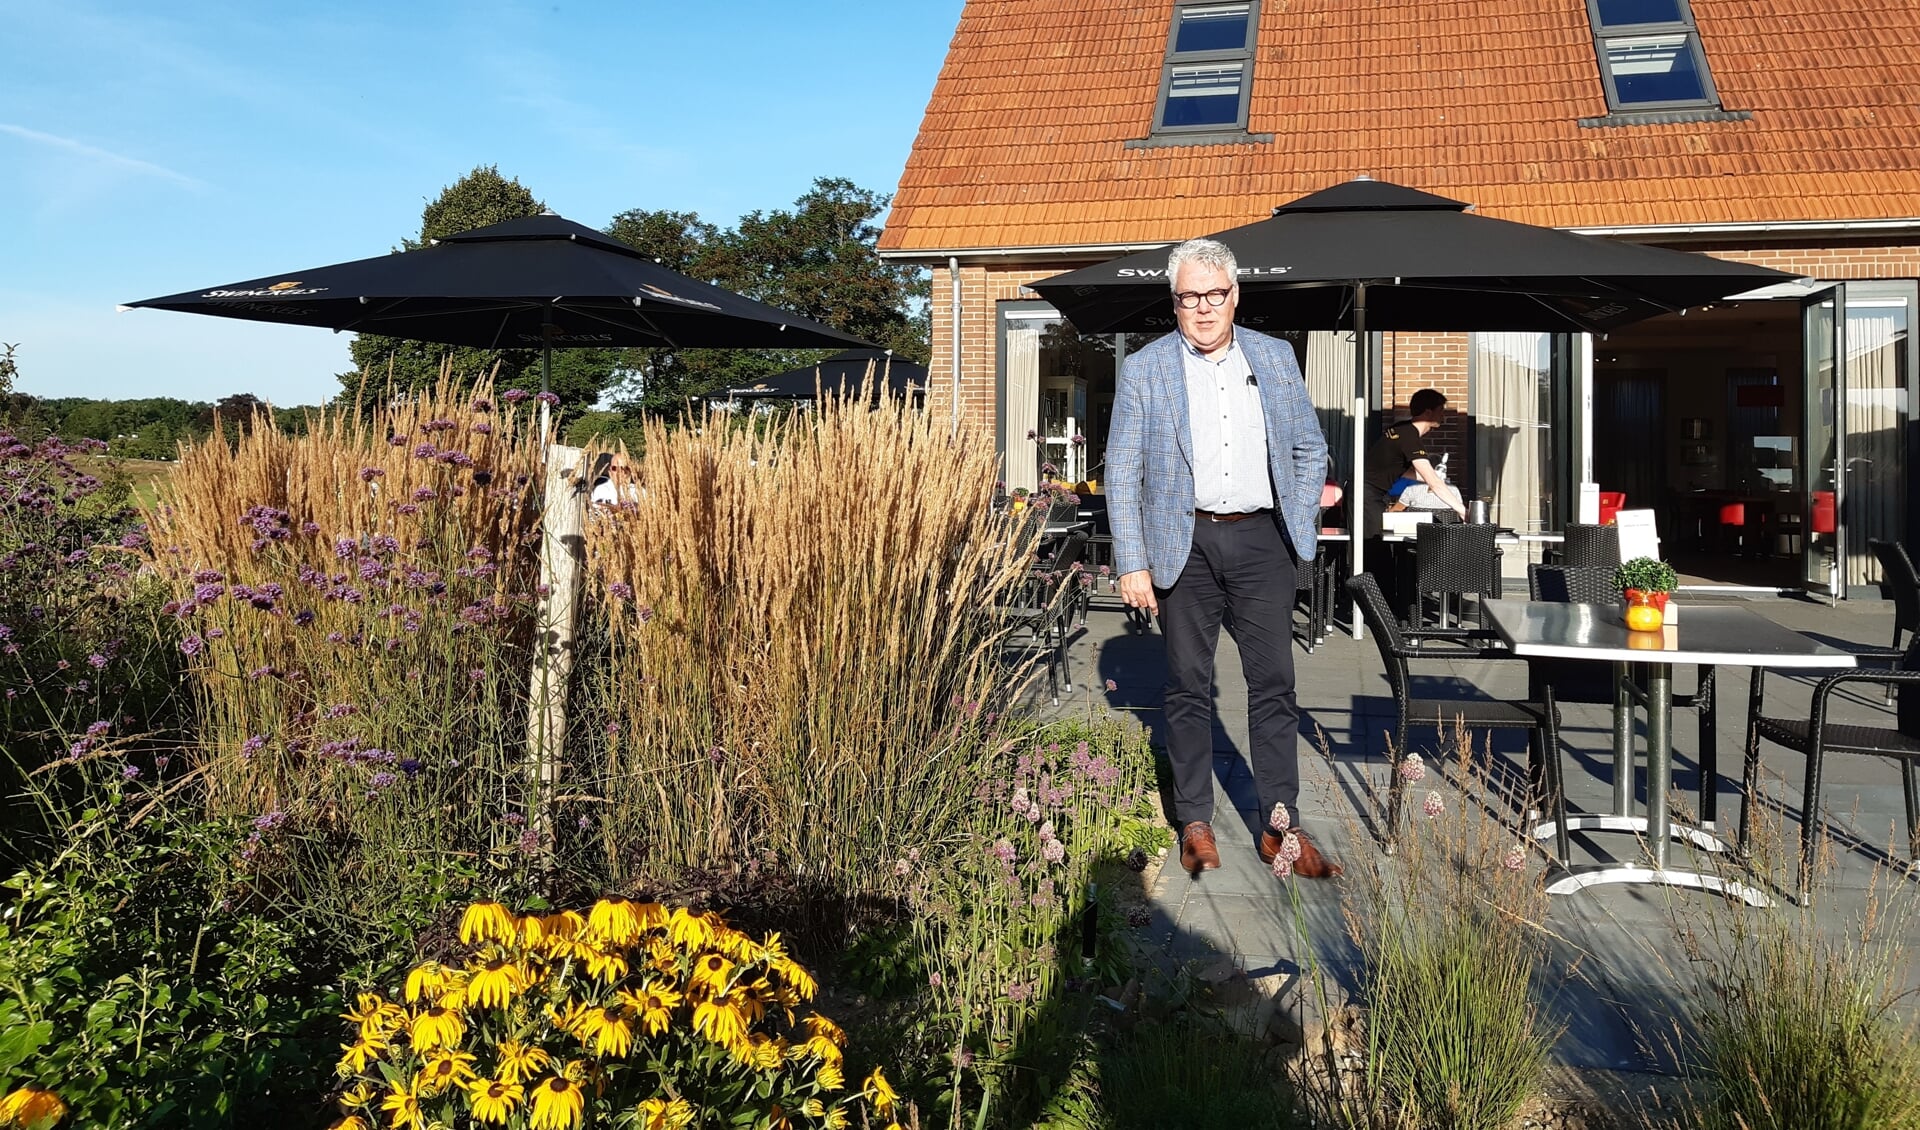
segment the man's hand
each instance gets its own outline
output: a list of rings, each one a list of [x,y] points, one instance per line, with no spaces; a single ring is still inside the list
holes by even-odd
[[[1146,570],[1136,570],[1121,575],[1118,582],[1120,594],[1124,603],[1130,608],[1140,608],[1152,615],[1157,615],[1158,607],[1150,572]]]

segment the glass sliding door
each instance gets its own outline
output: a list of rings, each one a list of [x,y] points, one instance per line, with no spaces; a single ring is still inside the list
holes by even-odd
[[[1804,369],[1803,451],[1807,498],[1807,536],[1802,539],[1802,573],[1807,592],[1835,599],[1842,594],[1846,546],[1834,533],[1821,534],[1820,527],[1829,523],[1819,520],[1823,508],[1833,513],[1835,525],[1848,504],[1840,471],[1844,450],[1844,435],[1837,407],[1845,386],[1844,309],[1845,286],[1837,286],[1810,296],[1802,302]]]

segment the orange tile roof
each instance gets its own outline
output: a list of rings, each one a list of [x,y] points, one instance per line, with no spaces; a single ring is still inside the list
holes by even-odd
[[[1265,144],[1126,148],[1151,129],[1172,6],[1169,0],[968,0],[895,196],[881,248],[899,251],[1167,242],[1262,219],[1277,204],[1361,173],[1467,201],[1487,215],[1562,227],[1920,218],[1920,5],[1911,0],[1691,0],[1712,76],[1726,110],[1752,112],[1751,120],[1592,128],[1577,121],[1608,113],[1585,4],[1576,0],[1263,0],[1248,129],[1274,136]]]

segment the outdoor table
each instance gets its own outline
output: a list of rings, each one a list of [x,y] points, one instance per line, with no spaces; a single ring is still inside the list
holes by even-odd
[[[1618,606],[1495,599],[1485,604],[1485,622],[1520,657],[1580,659],[1615,663],[1614,812],[1567,818],[1565,828],[1644,833],[1653,865],[1615,863],[1567,868],[1567,874],[1547,887],[1550,894],[1563,894],[1607,883],[1652,884],[1710,890],[1736,897],[1753,906],[1772,905],[1764,894],[1744,884],[1713,875],[1669,867],[1670,840],[1680,837],[1714,853],[1727,847],[1708,830],[1672,823],[1668,805],[1672,774],[1672,667],[1683,664],[1833,670],[1857,665],[1854,655],[1819,643],[1741,606],[1687,606],[1658,633],[1629,631],[1623,624]],[[1647,708],[1647,815],[1633,815],[1632,700],[1642,696]],[[1638,691],[1629,675],[1633,664],[1645,665],[1645,692]],[[1551,820],[1534,829],[1535,838],[1543,839],[1561,832]]]

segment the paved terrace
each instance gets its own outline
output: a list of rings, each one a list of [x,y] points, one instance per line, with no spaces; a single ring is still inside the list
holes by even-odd
[[[1256,796],[1246,759],[1245,684],[1235,645],[1222,636],[1215,700],[1225,709],[1215,732],[1216,826],[1224,867],[1194,880],[1170,859],[1146,891],[1153,913],[1149,942],[1169,967],[1182,963],[1205,979],[1261,989],[1268,998],[1297,985],[1311,943],[1321,967],[1345,982],[1354,962],[1333,883],[1299,882],[1309,943],[1299,939],[1292,899],[1255,856]],[[1749,912],[1708,893],[1646,886],[1607,886],[1552,899],[1547,926],[1553,938],[1555,1006],[1565,1027],[1556,1056],[1565,1067],[1630,1072],[1671,1070],[1670,1033],[1676,998],[1694,982],[1675,921],[1704,934],[1719,916]],[[1295,643],[1302,730],[1303,820],[1334,859],[1349,863],[1377,849],[1369,832],[1374,790],[1385,787],[1384,751],[1396,715],[1374,640],[1354,641],[1336,625],[1335,635],[1309,655]],[[1907,863],[1899,769],[1880,759],[1835,754],[1828,759],[1825,786],[1833,863],[1817,905],[1822,926],[1835,926],[1859,916],[1877,865]],[[1159,690],[1165,679],[1162,639],[1137,632],[1116,605],[1093,612],[1073,648],[1074,694],[1063,694],[1059,712],[1070,717],[1105,708],[1134,711],[1159,737]],[[1607,706],[1566,705],[1562,735],[1570,807],[1605,812],[1611,801],[1611,721]],[[1886,646],[1891,640],[1892,606],[1882,601],[1850,601],[1835,607],[1791,598],[1754,599],[1750,606],[1788,627],[1837,645]],[[1736,823],[1750,671],[1724,667],[1719,670],[1719,827],[1730,836]],[[1770,744],[1763,749],[1764,787],[1786,805],[1779,827],[1786,858],[1797,845],[1803,761],[1791,752]],[[1523,698],[1526,684],[1524,663],[1420,663],[1430,695],[1432,677],[1451,672],[1496,695]],[[1675,711],[1675,817],[1694,812],[1698,766],[1692,711]],[[1805,711],[1817,673],[1769,673],[1767,712]],[[1574,834],[1574,861],[1638,858],[1641,845],[1628,834]],[[1870,689],[1845,701],[1843,719],[1889,725],[1893,712]],[[1492,732],[1492,747],[1503,772],[1524,772],[1525,732]],[[1410,730],[1409,745],[1431,759],[1441,737],[1432,726]],[[1695,849],[1674,842],[1672,866],[1689,867]],[[1429,786],[1448,791],[1435,775],[1410,793],[1416,805]],[[1692,673],[1676,670],[1676,693],[1692,691]],[[1920,896],[1920,885],[1909,878],[1904,894]],[[1682,601],[1714,599],[1687,593]]]

